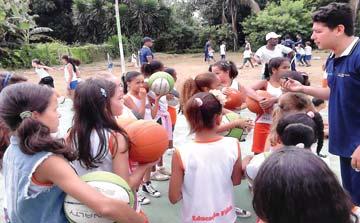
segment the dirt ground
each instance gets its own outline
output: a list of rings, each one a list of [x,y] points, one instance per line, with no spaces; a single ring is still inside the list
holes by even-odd
[[[209,64],[204,62],[203,54],[190,54],[178,55],[157,53],[159,54],[155,54],[156,59],[162,61],[165,66],[174,68],[178,74],[178,80],[176,84],[176,89],[181,89],[182,84],[187,78],[195,76],[200,73],[208,71]],[[327,57],[327,53],[323,52],[315,52],[313,56],[318,59],[312,61],[312,67],[297,67],[298,71],[303,71],[309,74],[312,85],[317,86],[321,86],[322,72],[321,67]],[[261,65],[254,68],[248,67],[244,67],[244,69],[239,70],[240,72],[238,79],[240,83],[246,86],[251,84],[256,80],[260,80]],[[100,71],[107,71],[107,61],[102,61],[90,64],[81,64],[80,69],[82,80]],[[55,85],[58,92],[64,94],[66,89],[65,88],[63,72],[61,71],[52,71],[51,74],[55,80]],[[15,70],[16,73],[25,75],[29,80],[36,83],[39,79],[32,68],[25,70]],[[227,59],[235,62],[238,67],[242,64],[242,55],[239,53],[228,53]],[[113,74],[121,76],[120,60],[118,59],[113,61],[115,65],[113,70]],[[126,71],[135,70],[139,70],[139,68],[131,67],[131,63],[126,63]],[[219,59],[221,57],[215,54],[215,59]],[[60,66],[56,66],[56,68],[60,68]]]

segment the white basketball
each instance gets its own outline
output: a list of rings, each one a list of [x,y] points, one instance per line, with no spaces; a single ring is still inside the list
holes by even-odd
[[[168,94],[170,91],[171,90],[170,85],[167,79],[163,78],[158,78],[153,81],[150,89],[155,93],[155,94],[160,95]]]
[[[93,187],[106,196],[115,199],[123,201],[134,207],[134,197],[132,192],[130,188],[125,181],[116,175],[111,173],[103,172],[99,171],[90,174],[96,174],[91,176],[86,179],[86,174],[85,179],[89,185]],[[65,214],[68,219],[70,223],[113,223],[114,221],[105,218],[97,214],[91,209],[74,198],[68,195],[66,195],[64,203],[64,208]],[[107,175],[110,174],[115,175],[115,176]],[[88,179],[93,178],[97,180]],[[120,179],[115,179],[118,177]]]

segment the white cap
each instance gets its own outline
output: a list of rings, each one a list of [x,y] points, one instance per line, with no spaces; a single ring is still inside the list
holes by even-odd
[[[266,41],[269,41],[267,40],[274,38],[278,38],[282,36],[280,35],[279,35],[274,32],[269,32],[271,33],[266,34]]]

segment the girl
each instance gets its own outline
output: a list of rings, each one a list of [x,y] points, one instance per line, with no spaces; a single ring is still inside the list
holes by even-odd
[[[311,112],[307,113],[298,113],[289,115],[282,118],[278,123],[276,128],[277,138],[278,143],[282,145],[278,147],[280,148],[287,146],[300,146],[310,150],[312,145],[317,142],[318,148],[322,149],[323,143],[323,138],[321,138],[321,133],[323,130],[323,125],[317,120],[322,117],[315,116],[315,114]],[[251,186],[262,164],[265,160],[271,153],[264,153],[262,154],[255,155],[246,168],[246,174]]]
[[[38,75],[40,79],[39,84],[46,85],[52,88],[54,88],[54,80],[50,75],[48,72],[48,70],[54,70],[53,68],[46,66],[38,59],[33,59],[32,62],[32,67],[36,68],[35,69],[36,74]]]
[[[78,84],[78,71],[77,66],[81,65],[80,64],[80,61],[69,57],[70,56],[65,55],[63,56],[62,57],[62,63],[66,66],[62,69],[64,69],[64,73],[65,81],[67,87],[68,95],[69,96],[72,98],[73,98],[74,92]]]
[[[108,198],[81,180],[70,165],[68,161],[74,160],[75,156],[70,148],[63,144],[62,140],[52,138],[50,134],[57,131],[59,123],[59,115],[57,111],[58,102],[55,94],[50,88],[30,83],[21,83],[8,87],[0,95],[0,117],[14,134],[10,140],[10,145],[5,153],[3,163],[3,169],[5,184],[6,201],[10,222],[25,223],[39,223],[56,222],[63,223],[67,222],[63,209],[65,193],[75,198],[92,209],[98,214],[115,221],[128,222],[144,222],[143,218],[124,202]]]
[[[74,107],[74,113],[73,126],[70,131],[67,141],[72,148],[77,151],[78,155],[77,160],[73,162],[75,169],[80,176],[93,171],[102,171],[113,172],[121,177],[128,182],[130,187],[134,189],[138,188],[146,170],[153,164],[147,164],[142,166],[138,166],[135,172],[130,175],[129,170],[128,152],[129,142],[126,132],[117,124],[115,117],[122,114],[122,105],[123,91],[122,87],[104,79],[87,79],[75,90]]]
[[[184,106],[191,97],[197,93],[202,92],[208,92],[212,90],[221,88],[221,84],[219,79],[214,73],[208,72],[209,73],[204,73],[197,75],[194,79],[190,78],[186,80],[182,89],[180,100],[180,111],[184,112]],[[218,133],[226,131],[230,129],[238,127],[243,128],[249,130],[252,128],[252,124],[249,120],[241,119],[236,120],[226,124],[222,124],[218,126]],[[223,113],[227,113],[231,111],[223,108]]]
[[[141,73],[144,75],[145,79],[149,78],[151,75],[152,74],[158,71],[160,71],[164,70],[164,66],[162,62],[154,60],[152,62],[145,64],[142,65],[141,69]]]
[[[253,206],[262,223],[287,223],[291,222],[296,223],[328,223],[332,222],[337,223],[358,223],[360,215],[356,216],[351,210],[357,211],[359,208],[354,207],[349,196],[342,188],[335,175],[323,161],[309,151],[292,148],[285,148],[274,153],[263,163],[255,180],[254,185],[254,191]]]
[[[272,97],[260,101],[260,107],[266,112],[260,115],[257,115],[255,123],[252,151],[256,154],[264,152],[265,144],[270,131],[270,127],[272,123],[272,113],[273,107],[277,102],[282,93],[281,86],[281,77],[282,73],[290,69],[290,64],[287,58],[281,57],[277,57],[270,60],[268,64],[265,64],[265,68],[264,75],[266,79],[256,82],[251,88],[254,90],[264,90],[268,92]]]
[[[219,100],[213,94],[202,92],[196,94],[186,103],[184,112],[192,133],[195,133],[195,139],[192,141],[182,146],[174,152],[172,160],[172,174],[169,186],[169,200],[173,205],[182,199],[182,222],[187,223],[199,221],[228,223],[235,222],[236,216],[234,206],[234,195],[233,186],[241,183],[242,172],[240,146],[239,142],[233,138],[223,137],[217,134],[217,127],[221,123],[222,106]],[[204,187],[205,182],[213,182]]]
[[[144,75],[138,72],[134,71],[130,71],[123,77],[124,91],[126,94],[124,97],[124,104],[136,114],[137,118],[147,120],[153,120],[156,116],[158,112],[159,108],[159,102],[160,96],[155,97],[154,105],[151,105],[148,98],[146,90],[144,87]],[[144,177],[144,183],[142,187],[142,190],[147,193],[154,197],[160,197],[161,193],[154,188],[150,180],[151,171],[149,169]],[[138,194],[139,201],[143,204],[151,203],[149,199],[139,193]],[[157,174],[152,177],[162,181],[170,179],[169,177],[155,172]]]
[[[209,69],[212,72],[217,75],[218,79],[219,78],[223,93],[226,95],[229,93],[228,89],[230,88],[238,91],[242,91],[245,94],[259,101],[263,98],[258,97],[255,91],[250,88],[245,87],[243,86],[237,81],[235,79],[238,75],[238,71],[236,65],[231,61],[219,61],[212,65]],[[234,112],[240,113],[240,110],[244,107],[238,107]]]

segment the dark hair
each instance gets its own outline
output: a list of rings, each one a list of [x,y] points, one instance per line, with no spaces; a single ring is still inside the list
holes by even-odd
[[[176,75],[176,70],[172,68],[167,67],[167,68],[164,69],[164,73],[165,72],[171,75],[174,79],[176,82],[175,77],[176,79],[175,73]]]
[[[229,75],[231,79],[235,79],[238,75],[238,71],[236,66],[234,62],[230,61],[218,61],[211,66],[213,67],[217,67],[221,70],[227,72],[229,72]]]
[[[315,98],[316,97],[312,98],[312,102],[315,107],[321,106],[320,105],[325,103],[325,101],[323,99]]]
[[[270,77],[273,73],[273,69],[278,69],[281,65],[283,63],[286,61],[289,61],[288,58],[282,57],[277,57],[270,59],[271,60],[267,63],[265,65],[264,77],[268,80],[270,79]]]
[[[351,36],[354,35],[354,22],[353,18],[354,12],[351,8],[349,4],[341,3],[331,3],[326,6],[322,7],[321,7],[316,11],[312,14],[312,18],[313,22],[317,22],[324,23],[328,28],[332,29],[336,28],[338,25],[342,25],[346,28],[345,29],[344,31],[347,36]]]
[[[204,129],[211,129],[215,127],[215,115],[221,115],[222,107],[221,103],[217,100],[215,96],[209,93],[205,92],[200,92],[191,97],[187,102],[185,106],[185,116],[190,126],[191,133],[195,133]]]
[[[308,86],[310,86],[309,76],[305,73],[304,72],[292,71],[287,71],[282,74],[282,78],[290,78],[295,80],[299,82],[303,85]]]
[[[277,124],[276,131],[280,138],[283,144],[286,146],[296,145],[300,143],[304,144],[305,148],[310,148],[313,143],[317,142],[317,150],[319,154],[323,146],[324,132],[324,126],[322,118],[319,113],[309,113],[315,116],[311,118],[308,114],[304,113],[298,113],[296,114],[291,114],[281,118]]]
[[[254,190],[253,205],[255,212],[259,218],[268,223],[327,223],[331,222],[336,223],[351,223],[352,209],[353,205],[349,196],[342,188],[335,175],[330,169],[325,162],[308,150],[299,149],[295,147],[285,147],[269,156],[262,165],[254,181]]]
[[[0,73],[0,92],[7,86],[13,84],[22,82],[26,82],[27,80],[27,78],[23,76],[8,72],[4,72],[6,73]]]
[[[33,63],[40,65],[46,65],[38,59],[33,59],[32,62]]]
[[[63,59],[69,63],[73,66],[73,71],[75,72],[77,71],[76,66],[79,66],[81,64],[80,60],[73,58],[72,58],[67,55],[63,55],[62,58]]]
[[[126,83],[130,82],[136,78],[137,76],[142,75],[140,72],[134,71],[130,71],[128,72],[124,75],[122,77],[123,87],[125,95],[128,91],[128,84]]]
[[[190,98],[197,93],[202,92],[204,88],[210,88],[213,83],[218,80],[217,76],[214,73],[208,72],[204,73],[202,73],[197,75],[194,79],[192,78],[187,79],[184,83],[182,88],[180,100],[180,111],[183,111],[185,105]]]
[[[116,139],[115,134],[119,133],[125,137],[127,144],[129,141],[126,132],[118,125],[115,118],[111,112],[111,107],[110,100],[114,95],[117,87],[115,83],[104,79],[97,79],[91,78],[82,82],[75,90],[74,105],[74,115],[73,122],[74,124],[70,131],[69,137],[67,141],[77,150],[78,155],[77,160],[79,160],[81,165],[82,165],[89,169],[98,167],[97,165],[101,163],[105,155],[109,152],[107,149],[108,142],[105,130],[109,130],[110,134]],[[92,131],[96,131],[99,137],[99,149],[97,154],[91,154],[91,140],[90,138]],[[117,146],[117,142],[115,139],[115,143]]]
[[[62,139],[54,139],[50,134],[50,129],[45,125],[39,121],[31,117],[23,119],[19,116],[22,112],[26,111],[42,113],[46,110],[54,93],[52,89],[45,86],[29,83],[19,83],[8,87],[3,90],[0,95],[0,117],[11,131],[15,131],[15,134],[20,138],[20,148],[23,153],[30,155],[32,155],[38,152],[45,151],[63,155],[69,160],[73,160],[75,156],[70,148],[65,145]]]
[[[164,68],[164,67],[163,63],[159,61],[154,60],[149,63],[143,64],[141,67],[141,72],[145,77],[149,77],[154,73],[158,71],[162,71]]]

